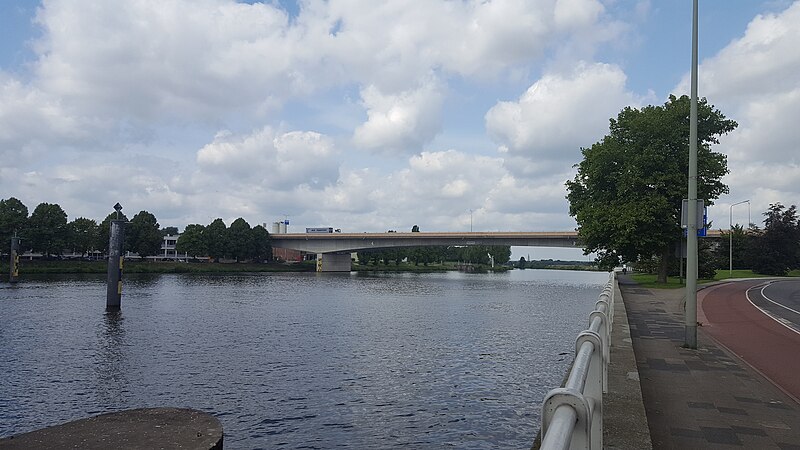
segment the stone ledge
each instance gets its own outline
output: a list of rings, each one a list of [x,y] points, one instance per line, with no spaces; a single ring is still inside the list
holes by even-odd
[[[115,449],[126,450],[149,448],[199,450],[221,450],[223,446],[223,429],[219,420],[209,414],[197,410],[177,408],[145,408],[104,414],[9,437],[0,439],[0,450],[14,449],[47,448]]]
[[[615,302],[614,321],[611,341],[610,362],[608,369],[608,392],[604,397],[604,447],[608,449],[652,449],[651,437],[644,404],[638,370],[631,337],[626,308],[618,284],[614,285]]]

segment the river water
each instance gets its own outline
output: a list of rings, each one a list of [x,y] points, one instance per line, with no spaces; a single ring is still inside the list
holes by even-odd
[[[606,273],[536,270],[516,270],[500,274],[344,274],[126,275],[120,314],[105,314],[105,278],[96,276],[28,278],[16,286],[0,283],[0,438],[92,415],[129,408],[169,406],[198,408],[219,418],[225,430],[225,448],[529,448],[539,427],[541,402],[546,392],[560,384],[573,354],[576,335],[588,325],[588,315],[608,277]]]

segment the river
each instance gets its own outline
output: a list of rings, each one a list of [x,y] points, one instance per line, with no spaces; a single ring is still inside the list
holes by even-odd
[[[588,325],[588,315],[609,275],[605,273],[540,270],[517,270],[495,274],[434,273],[430,274],[320,274],[126,275],[120,314],[105,314],[105,278],[75,275],[26,278],[17,285],[0,284],[0,438],[101,413],[139,407],[173,406],[200,409],[219,418],[225,430],[225,448],[529,448],[539,427],[541,402],[547,391],[559,385],[571,361],[577,333]]]

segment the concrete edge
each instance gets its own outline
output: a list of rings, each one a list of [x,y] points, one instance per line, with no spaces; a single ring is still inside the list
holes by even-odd
[[[630,333],[630,327],[624,302],[618,283],[615,277],[614,296],[615,301],[610,353],[610,362],[608,368],[608,391],[604,398],[603,430],[604,438],[604,449],[652,449],[652,442],[643,399],[639,373]]]
[[[0,439],[0,449],[9,450],[38,448],[99,450],[112,448],[120,450],[135,450],[149,448],[170,448],[190,450],[221,450],[223,446],[223,428],[221,422],[210,414],[198,410],[183,408],[162,407],[125,410],[102,414]]]

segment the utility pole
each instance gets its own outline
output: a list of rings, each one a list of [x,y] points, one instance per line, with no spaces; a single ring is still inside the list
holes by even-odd
[[[473,230],[473,211],[474,210],[470,209],[470,232],[474,231]]]
[[[698,0],[693,0],[692,49],[691,76],[690,128],[689,145],[688,203],[687,238],[686,298],[685,309],[685,347],[692,349],[697,349],[697,275],[698,269],[697,262],[698,258],[697,213],[697,92],[698,46]]]

